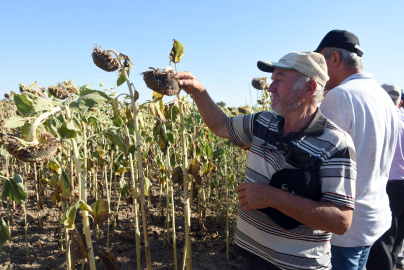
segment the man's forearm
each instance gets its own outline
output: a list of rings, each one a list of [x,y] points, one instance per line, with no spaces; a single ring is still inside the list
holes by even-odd
[[[221,137],[231,139],[227,131],[226,125],[226,121],[227,117],[224,113],[214,102],[209,95],[205,89],[204,91],[197,93],[193,93],[192,96],[196,104],[204,122],[212,132]]]
[[[326,231],[341,235],[349,230],[352,220],[352,214],[353,210],[347,207],[337,206],[331,203],[327,202],[315,201],[279,190],[278,195],[279,196],[276,200],[274,207],[283,213],[293,218],[309,227]]]

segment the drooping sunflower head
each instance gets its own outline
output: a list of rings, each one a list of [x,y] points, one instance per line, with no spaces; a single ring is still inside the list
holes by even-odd
[[[257,89],[260,90],[264,90],[268,88],[269,86],[269,85],[266,80],[266,78],[254,78],[252,81],[252,86]]]
[[[51,95],[59,99],[65,99],[69,97],[69,93],[62,87],[60,87],[56,85],[53,85],[49,87],[48,90]]]
[[[30,93],[38,96],[41,97],[43,96],[43,92],[40,91],[32,87],[27,87],[23,84],[20,84],[19,87],[19,89],[21,93],[25,92],[29,92]],[[41,88],[40,88],[41,90],[43,89]]]
[[[59,140],[52,136],[46,135],[49,137],[44,136],[40,143],[33,145],[27,145],[22,143],[21,139],[15,136],[7,135],[2,134],[0,141],[5,145],[7,151],[14,157],[19,160],[24,162],[37,163],[45,161],[53,156],[57,155],[61,150],[61,146]]]
[[[10,94],[6,93],[5,92],[5,96],[4,94],[5,98],[10,99]]]
[[[108,72],[110,72],[115,71],[119,69],[119,64],[118,60],[112,57],[112,55],[104,50],[102,52],[101,47],[95,46],[93,51],[92,54],[93,61],[95,65],[104,70]]]

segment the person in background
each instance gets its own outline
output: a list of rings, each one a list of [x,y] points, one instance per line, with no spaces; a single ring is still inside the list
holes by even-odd
[[[331,233],[342,234],[349,230],[355,203],[356,156],[351,137],[324,116],[316,105],[323,95],[323,87],[328,79],[325,61],[320,53],[308,52],[293,52],[283,57],[277,62],[259,61],[257,65],[262,71],[272,73],[272,82],[269,89],[272,95],[272,107],[275,111],[267,111],[249,115],[227,117],[223,112],[212,100],[203,85],[189,72],[180,72],[175,75],[183,89],[192,96],[206,125],[218,136],[230,139],[235,145],[251,145],[248,159],[244,183],[237,187],[239,206],[235,244],[237,253],[244,257],[243,269],[252,270],[331,269],[330,255],[330,243]]]
[[[325,87],[330,89],[320,106],[324,115],[345,131],[350,134],[354,142],[357,155],[357,173],[355,204],[355,210],[353,214],[353,220],[350,230],[342,236],[333,234],[331,241],[332,265],[334,270],[360,270],[365,269],[368,256],[372,244],[390,228],[391,222],[391,215],[386,187],[390,169],[397,142],[397,113],[389,97],[369,73],[364,73],[362,60],[363,50],[360,45],[358,37],[348,31],[338,30],[332,30],[325,36],[315,51],[321,53],[325,58],[330,79]]]
[[[400,90],[402,91],[401,96],[402,103],[399,109],[400,109],[401,112],[404,113],[404,89]]]
[[[368,261],[366,266],[367,270],[379,270],[383,269],[390,270],[396,270],[397,257],[401,250],[403,245],[404,235],[404,115],[399,109],[403,102],[401,99],[401,90],[397,85],[385,83],[381,86],[388,94],[396,107],[396,112],[398,116],[398,138],[392,164],[390,170],[386,190],[389,197],[390,207],[392,214],[392,221],[390,229],[385,232],[373,245],[370,251]]]

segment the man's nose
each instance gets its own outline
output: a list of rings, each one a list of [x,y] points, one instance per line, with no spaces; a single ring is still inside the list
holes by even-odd
[[[275,87],[273,82],[272,82],[269,87],[268,90],[270,92],[276,92],[276,87]]]

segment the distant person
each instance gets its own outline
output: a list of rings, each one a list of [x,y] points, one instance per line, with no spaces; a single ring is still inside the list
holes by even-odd
[[[310,52],[292,52],[274,63],[259,61],[258,66],[262,71],[272,73],[272,81],[269,90],[272,94],[272,107],[274,111],[267,111],[249,115],[227,117],[212,100],[203,85],[189,72],[181,72],[176,75],[183,89],[192,96],[206,125],[218,136],[230,139],[237,145],[251,145],[247,165],[244,184],[238,185],[239,210],[235,243],[237,253],[244,257],[243,269],[248,270],[268,269],[272,270],[287,269],[331,269],[330,239],[331,233],[343,234],[350,228],[354,203],[356,171],[356,158],[352,140],[349,135],[325,117],[317,106],[317,102],[322,99],[324,85],[328,79],[325,61],[321,54]]]
[[[398,255],[402,249],[404,238],[404,114],[400,112],[399,108],[403,102],[401,99],[401,90],[397,85],[391,84],[383,84],[381,87],[388,93],[396,107],[398,118],[398,136],[397,143],[390,171],[386,189],[389,197],[390,207],[392,214],[392,221],[390,229],[385,232],[373,245],[370,252],[368,261],[366,266],[367,270],[379,270],[383,269],[390,270],[396,270],[396,266]]]
[[[332,262],[333,270],[358,270],[365,269],[367,259],[371,245],[391,227],[391,215],[388,196],[386,192],[386,186],[397,140],[397,113],[389,97],[369,73],[364,73],[362,57],[363,51],[356,36],[348,31],[332,30],[323,39],[316,50],[325,57],[328,69],[329,80],[326,86],[330,90],[325,97],[320,107],[324,115],[345,131],[349,133],[353,139],[357,155],[357,173],[355,204],[355,208],[352,225],[349,231],[343,235],[333,235],[331,241]]]
[[[399,108],[402,113],[404,113],[404,91],[402,88],[401,92],[402,90],[401,94],[401,98],[402,102],[400,108]]]

